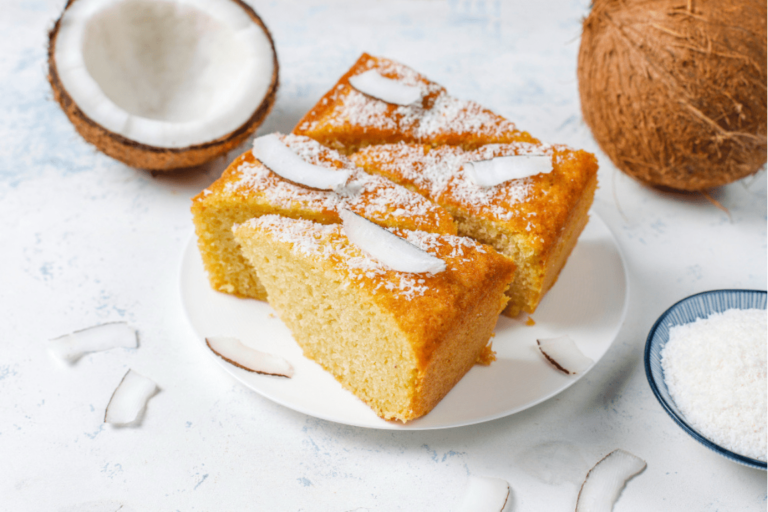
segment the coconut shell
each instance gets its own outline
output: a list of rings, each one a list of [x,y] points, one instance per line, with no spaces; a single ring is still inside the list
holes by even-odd
[[[155,171],[169,171],[199,166],[212,160],[239,146],[260,126],[270,111],[274,103],[278,86],[278,62],[273,39],[265,24],[252,8],[240,0],[231,0],[242,8],[265,33],[271,45],[274,58],[273,75],[265,98],[247,122],[229,134],[209,142],[182,148],[163,148],[136,142],[106,129],[85,115],[64,88],[59,78],[54,57],[56,40],[61,20],[65,11],[77,0],[68,0],[63,12],[49,33],[48,58],[49,71],[48,78],[52,88],[54,97],[77,131],[85,140],[107,155],[132,167]]]
[[[645,183],[679,190],[696,191],[727,184],[758,171],[766,161],[766,0],[596,0],[584,24],[578,62],[578,79],[583,115],[601,148],[619,169]]]

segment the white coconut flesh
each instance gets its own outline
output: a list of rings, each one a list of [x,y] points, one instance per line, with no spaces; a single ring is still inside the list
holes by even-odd
[[[62,15],[56,39],[54,57],[59,78],[64,89],[86,116],[104,128],[133,141],[160,148],[182,148],[206,143],[223,137],[245,124],[259,107],[269,90],[274,70],[274,53],[269,37],[241,6],[231,0],[76,0]]]
[[[210,350],[229,363],[249,371],[262,374],[286,377],[291,378],[295,372],[291,364],[283,358],[256,350],[245,345],[236,338],[219,336],[205,338],[206,343]]]
[[[123,322],[111,322],[87,328],[50,340],[48,348],[51,354],[68,363],[74,363],[87,353],[102,351],[120,347],[127,348],[136,348],[138,344],[136,329]]]
[[[385,266],[393,270],[410,273],[423,273],[436,274],[446,270],[446,265],[444,261],[426,252],[402,238],[366,219],[348,210],[341,210],[340,215],[344,232],[350,241],[364,252]]]
[[[626,483],[632,478],[644,470],[647,464],[643,459],[621,449],[617,449],[598,462],[588,473],[577,498],[576,512],[611,512],[613,507]]]
[[[410,86],[395,80],[384,77],[374,70],[369,70],[358,75],[350,77],[349,82],[354,88],[363,93],[389,103],[404,106],[412,104],[421,99],[421,90],[416,86]]]
[[[113,394],[106,408],[104,422],[116,425],[128,425],[134,423],[138,418],[141,412],[146,406],[149,399],[154,395],[158,388],[156,383],[147,377],[143,376],[130,369],[125,375]]]
[[[351,175],[349,171],[342,171],[311,164],[305,161],[281,141],[277,134],[270,134],[254,139],[252,154],[273,172],[284,178],[308,187],[324,190],[334,190],[342,187],[348,180]]]
[[[497,478],[481,477],[471,476],[461,504],[458,509],[458,512],[502,512],[510,509],[509,505],[510,489],[508,482],[502,479]]]
[[[547,339],[538,339],[537,342],[538,347],[548,362],[552,364],[556,369],[566,374],[573,375],[583,373],[594,364],[594,361],[583,353],[572,339],[569,336],[565,335],[557,338]]]
[[[481,187],[492,187],[508,181],[521,179],[537,175],[550,173],[553,169],[552,164],[552,157],[547,155],[509,155],[481,161],[468,162],[463,168],[468,177],[476,184]]]

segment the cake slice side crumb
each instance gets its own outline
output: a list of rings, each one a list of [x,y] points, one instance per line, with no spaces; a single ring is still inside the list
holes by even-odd
[[[250,220],[234,230],[246,256],[257,270],[268,292],[271,304],[289,328],[307,356],[321,364],[345,387],[367,403],[384,419],[408,421],[429,412],[476,362],[487,346],[500,311],[506,302],[504,291],[513,278],[514,265],[491,249],[460,237],[399,230],[395,232],[445,260],[448,270],[435,275],[406,273],[387,270],[348,242],[339,226],[327,226],[273,216]]]

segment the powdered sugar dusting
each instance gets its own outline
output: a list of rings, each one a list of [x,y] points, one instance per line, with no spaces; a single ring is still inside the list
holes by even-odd
[[[363,286],[367,281],[375,293],[381,290],[386,290],[401,298],[408,300],[424,295],[429,289],[428,282],[432,277],[426,273],[421,274],[402,272],[392,270],[366,254],[347,239],[340,225],[322,225],[310,221],[292,219],[275,215],[267,215],[247,221],[244,226],[263,230],[278,241],[291,244],[292,250],[304,255],[333,262],[348,273],[350,279],[349,286]],[[390,231],[402,237],[427,252],[446,261],[449,268],[456,269],[457,265],[468,260],[467,249],[485,253],[483,246],[467,238],[451,235],[442,235],[420,231],[398,230],[390,229]],[[445,247],[450,249],[446,256]]]
[[[419,226],[439,226],[445,214],[439,207],[421,196],[382,177],[371,175],[358,168],[347,158],[307,137],[294,135],[283,135],[281,140],[307,162],[316,165],[350,171],[351,177],[346,186],[336,191],[331,191],[311,189],[281,178],[258,161],[242,163],[237,170],[239,178],[226,184],[225,191],[230,193],[241,192],[259,192],[273,206],[287,209],[300,208],[337,212],[344,208],[348,208],[373,221],[383,222],[393,219],[407,219]]]
[[[420,193],[439,203],[443,200],[448,199],[480,213],[502,220],[508,220],[514,216],[509,206],[526,200],[532,188],[533,179],[529,178],[508,181],[493,187],[480,187],[471,180],[463,168],[465,163],[489,159],[501,156],[532,154],[552,155],[554,150],[549,144],[517,143],[487,145],[473,151],[465,151],[460,148],[449,146],[442,146],[428,150],[423,146],[402,143],[367,147],[352,156],[353,160],[360,165],[370,164],[398,182],[415,186]]]

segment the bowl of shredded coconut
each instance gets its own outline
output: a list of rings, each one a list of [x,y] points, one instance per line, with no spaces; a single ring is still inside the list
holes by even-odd
[[[692,295],[673,305],[656,322],[649,333],[645,350],[645,369],[650,386],[663,407],[680,427],[703,445],[730,460],[750,467],[766,470],[768,413],[766,366],[768,343],[766,301],[766,291],[750,290],[715,290]]]

